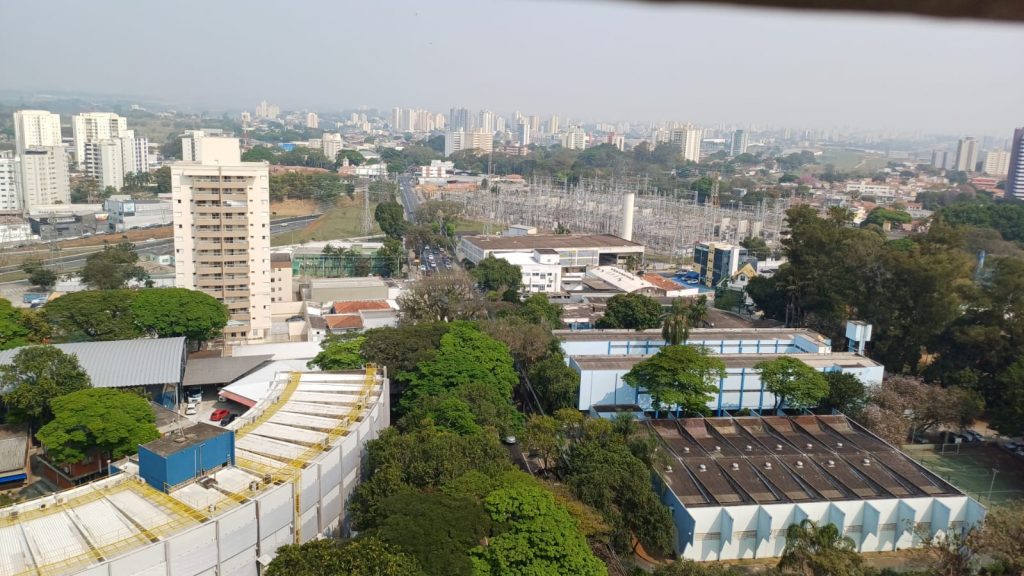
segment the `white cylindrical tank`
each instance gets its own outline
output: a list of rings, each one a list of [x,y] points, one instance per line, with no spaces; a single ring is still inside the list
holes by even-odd
[[[629,192],[625,194],[623,209],[622,230],[620,236],[626,240],[632,240],[633,228],[633,222],[636,192]]]

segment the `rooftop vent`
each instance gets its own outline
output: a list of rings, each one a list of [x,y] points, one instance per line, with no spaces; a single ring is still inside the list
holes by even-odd
[[[683,451],[684,453],[688,453],[690,452],[690,448],[688,447],[683,447]]]
[[[781,444],[776,444],[775,450],[780,451],[784,448],[783,447]]]
[[[666,464],[665,469],[665,470],[667,473],[671,473],[673,470],[672,466],[670,464]]]
[[[841,442],[837,442],[837,444],[836,444],[838,448],[842,448],[843,447],[843,443]]]
[[[835,466],[835,462],[833,460],[829,459],[828,461],[827,459],[827,465],[829,468],[833,468]]]
[[[870,459],[866,458],[864,458],[862,462],[864,466],[870,466],[871,462]]]
[[[805,446],[806,449],[809,450],[813,448],[813,444],[809,443],[808,442]]]
[[[804,465],[803,462],[798,460],[797,462],[796,460],[796,468],[801,469],[805,466]]]
[[[721,447],[717,445],[714,447],[714,451],[717,452],[721,452]]]
[[[739,464],[734,462],[731,466],[732,470],[739,470]]]
[[[706,471],[706,465],[704,464],[700,464],[698,468],[700,472]]]
[[[772,465],[771,462],[765,462],[764,464],[764,468],[769,470],[772,469]]]
[[[752,451],[752,446],[748,444],[748,445],[745,446],[745,450],[749,452],[750,451]]]

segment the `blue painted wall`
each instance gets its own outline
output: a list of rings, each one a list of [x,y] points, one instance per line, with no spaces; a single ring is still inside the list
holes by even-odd
[[[695,519],[687,511],[685,507],[677,498],[673,491],[667,487],[661,477],[657,474],[652,474],[652,480],[655,490],[663,504],[670,509],[675,525],[675,534],[674,543],[676,555],[682,555],[688,546],[693,546],[694,540]]]
[[[227,464],[233,464],[235,459],[234,448],[234,432],[226,430],[221,434],[196,444],[182,446],[181,450],[164,457],[154,453],[144,446],[140,446],[139,455],[140,476],[149,484],[159,490],[164,491],[167,487],[174,486]]]

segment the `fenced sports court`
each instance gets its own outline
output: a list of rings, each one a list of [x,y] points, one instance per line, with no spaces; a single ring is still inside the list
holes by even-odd
[[[1016,499],[1024,499],[1024,458],[1011,453],[997,446],[970,444],[961,444],[958,448],[947,444],[944,451],[939,444],[933,449],[926,449],[922,446],[915,450],[907,451],[909,455],[919,461],[934,472],[986,506],[1005,504]]]

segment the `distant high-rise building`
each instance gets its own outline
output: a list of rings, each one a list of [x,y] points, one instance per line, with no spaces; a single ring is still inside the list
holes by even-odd
[[[1010,161],[1010,152],[1003,150],[991,150],[986,153],[982,171],[987,175],[1001,177],[1005,177],[1008,173]]]
[[[931,166],[937,168],[941,169],[945,169],[947,164],[947,152],[940,150],[933,150],[931,157]]]
[[[20,188],[16,175],[15,164],[15,156],[13,151],[0,151],[0,211],[19,211],[21,208],[21,204],[19,192]]]
[[[391,127],[393,132],[399,132],[400,130],[402,111],[401,107],[394,107],[392,110],[391,123]]]
[[[322,150],[327,159],[333,161],[335,160],[338,154],[343,148],[343,141],[341,135],[337,133],[325,133],[322,135],[321,142]]]
[[[276,105],[270,104],[264,100],[256,107],[256,117],[264,119],[276,119],[280,113],[280,108]]]
[[[31,147],[45,147],[62,146],[60,115],[41,110],[20,110],[13,114],[16,150],[19,154],[24,150]]]
[[[748,142],[748,136],[745,130],[735,130],[733,134],[730,150],[730,155],[734,157],[746,153]]]
[[[687,125],[681,128],[676,128],[671,131],[670,136],[670,143],[677,144],[680,148],[680,152],[684,160],[695,162],[700,162],[700,149],[702,137],[702,130],[691,125]]]
[[[261,341],[271,333],[271,291],[269,182],[268,165],[264,162],[241,162],[239,141],[235,138],[209,137],[200,134],[189,145],[197,160],[177,162],[171,166],[176,286],[205,292],[223,302],[229,311],[229,322],[223,331],[228,341]]]
[[[90,142],[97,142],[120,137],[127,129],[127,119],[114,113],[104,112],[91,112],[72,116],[72,126],[75,149],[75,159],[81,169],[94,178],[98,178],[98,172],[94,166],[87,165],[86,144]]]
[[[469,110],[465,108],[451,108],[448,123],[448,129],[451,131],[472,131],[474,127],[473,124],[473,119]]]
[[[306,115],[305,124],[306,128],[313,129],[317,129],[319,125],[319,119],[317,114],[313,112],[308,112]]]
[[[549,134],[554,135],[559,132],[559,117],[556,115],[552,115],[549,121]]]
[[[151,171],[151,166],[149,159],[149,143],[147,138],[136,137],[134,130],[126,130],[118,139],[121,145],[122,151],[123,172],[126,176],[129,172],[137,174]]]
[[[466,150],[475,150],[481,153],[490,153],[493,149],[493,134],[488,132],[479,131],[475,132],[455,131],[448,131],[445,137],[445,156],[449,156],[455,152]]]
[[[979,153],[978,143],[972,136],[959,140],[956,152],[955,168],[957,171],[970,172],[975,172]]]
[[[613,132],[608,134],[607,139],[607,143],[611,144],[616,147],[620,151],[624,151],[625,141],[624,136]]]
[[[481,131],[491,132],[491,133],[495,132],[495,115],[493,112],[486,110],[482,110],[479,112],[478,127]]]
[[[85,144],[85,153],[89,161],[92,176],[97,180],[102,188],[112,187],[118,191],[124,186],[124,166],[122,150],[120,140],[109,139],[91,140]]]
[[[1024,199],[1024,127],[1015,129],[1011,145],[1006,188],[1006,194],[1011,195],[1020,199]]]
[[[250,124],[252,120],[252,116],[250,112],[246,111],[243,111],[240,116],[240,119],[244,126],[246,126]]]
[[[529,115],[527,119],[531,132],[539,133],[540,129],[540,120],[538,116],[534,115]]]
[[[528,146],[530,143],[531,128],[528,122],[524,121],[519,124],[516,136],[516,143],[520,146]]]
[[[18,179],[20,183],[21,207],[24,213],[29,213],[41,205],[70,204],[70,185],[67,160],[64,146],[39,146],[27,148],[18,155],[15,164]]]
[[[572,126],[562,137],[562,146],[567,149],[576,150],[582,150],[586,148],[587,136],[583,128],[579,126]]]

